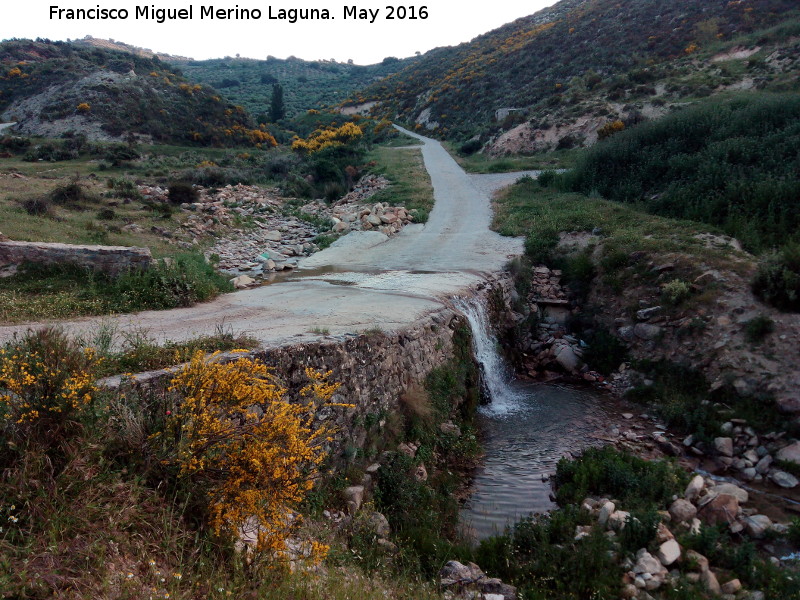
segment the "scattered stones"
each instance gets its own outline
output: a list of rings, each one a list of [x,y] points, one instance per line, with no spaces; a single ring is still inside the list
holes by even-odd
[[[669,508],[669,514],[674,521],[680,523],[687,523],[693,520],[697,513],[697,509],[690,501],[682,499],[676,499]]]
[[[774,470],[769,473],[769,479],[777,485],[783,488],[790,489],[796,487],[799,483],[797,478],[790,474],[779,470]]]
[[[670,565],[680,558],[681,554],[681,550],[677,540],[671,539],[661,544],[657,552],[657,556],[662,565],[666,566]]]

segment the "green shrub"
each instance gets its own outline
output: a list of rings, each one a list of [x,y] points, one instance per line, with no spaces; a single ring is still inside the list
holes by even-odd
[[[20,201],[20,204],[27,213],[32,216],[43,216],[48,215],[52,212],[52,208],[50,202],[47,198],[31,198]]]
[[[49,198],[54,204],[62,206],[67,205],[77,205],[84,201],[91,200],[90,196],[87,192],[84,185],[77,181],[73,181],[67,184],[60,185],[50,192]]]
[[[662,302],[669,305],[676,306],[680,304],[691,296],[691,288],[689,283],[679,279],[675,279],[662,285]]]
[[[648,550],[655,551],[656,534],[661,517],[655,510],[651,509],[646,511],[635,511],[626,519],[624,528],[619,532],[618,537],[622,550],[629,553],[634,554],[641,548],[648,548]]]
[[[471,139],[464,143],[459,147],[459,153],[465,156],[469,156],[477,152],[482,148],[482,144],[479,139]]]
[[[764,315],[760,315],[749,320],[745,324],[745,337],[748,342],[752,344],[758,344],[764,341],[765,338],[775,330],[775,322],[769,317]]]
[[[761,264],[752,284],[753,293],[765,302],[781,310],[799,312],[800,308],[800,244],[794,243],[786,246],[778,253],[768,256]]]
[[[587,598],[617,598],[621,573],[611,553],[611,542],[597,525],[592,528],[590,535],[578,541],[574,540],[577,525],[589,525],[592,519],[586,512],[572,506],[544,514],[523,518],[501,536],[494,536],[482,541],[476,553],[476,561],[489,575],[498,577],[517,586],[521,597],[534,599],[557,598],[561,600],[583,600]]]
[[[199,194],[196,188],[190,183],[183,181],[177,181],[171,183],[168,188],[168,199],[173,205],[177,205],[185,203],[193,203],[197,202],[199,198]]]
[[[555,182],[559,175],[555,171],[549,170],[545,170],[538,175],[537,180],[540,186],[544,188],[551,186]]]
[[[672,495],[681,491],[686,484],[687,476],[680,467],[670,461],[648,461],[627,453],[621,452],[610,446],[600,448],[589,448],[576,460],[561,459],[558,464],[555,480],[557,489],[556,496],[558,505],[577,504],[590,495],[605,495],[619,500],[623,506],[630,509],[643,508],[662,507],[671,499]]]
[[[101,220],[112,220],[116,218],[116,214],[114,210],[110,208],[104,208],[99,210],[97,214],[97,218]]]
[[[559,240],[559,233],[554,229],[548,229],[537,233],[532,233],[527,236],[524,244],[526,256],[535,264],[547,263],[551,260],[552,253],[558,244]]]

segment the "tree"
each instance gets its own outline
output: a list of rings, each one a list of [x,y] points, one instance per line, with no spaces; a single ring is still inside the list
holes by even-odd
[[[270,122],[276,122],[284,118],[286,114],[285,103],[284,105],[283,88],[279,83],[274,83],[272,89],[272,94],[270,108]]]

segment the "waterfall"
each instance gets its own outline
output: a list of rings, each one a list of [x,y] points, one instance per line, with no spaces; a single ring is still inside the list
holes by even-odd
[[[488,398],[489,404],[481,409],[493,415],[507,414],[518,410],[520,406],[519,392],[512,388],[510,384],[512,377],[510,370],[498,352],[498,344],[490,324],[486,308],[480,298],[474,297],[466,299],[458,297],[453,300],[454,305],[467,319],[471,328],[473,340],[473,350],[481,371],[481,381],[482,391]]]

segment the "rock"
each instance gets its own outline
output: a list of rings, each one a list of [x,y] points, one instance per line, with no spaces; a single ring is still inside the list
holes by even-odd
[[[398,452],[406,455],[412,458],[414,458],[416,454],[416,448],[412,448],[411,444],[404,443],[398,444]]]
[[[652,576],[662,576],[666,575],[667,571],[660,561],[647,552],[643,547],[637,552],[636,556],[637,560],[632,570],[635,575],[642,575],[642,578],[646,581],[652,578]]]
[[[249,287],[257,284],[256,280],[246,275],[241,275],[231,279],[230,282],[236,289],[245,289]]]
[[[266,231],[261,233],[261,238],[268,241],[272,241],[276,242],[281,241],[282,235],[280,231],[276,230],[272,230],[270,231]]]
[[[719,523],[729,524],[736,520],[739,515],[739,499],[729,494],[717,494],[711,501],[701,508],[698,514],[702,520],[711,525],[715,525]]]
[[[766,453],[756,464],[755,468],[758,474],[764,475],[768,473],[773,460],[772,456]]]
[[[658,326],[644,323],[638,323],[634,326],[633,331],[634,335],[639,338],[645,340],[653,340],[659,337],[662,332],[662,328]]]
[[[789,462],[800,465],[800,442],[795,442],[781,449],[777,452],[776,457],[779,460]]]
[[[721,588],[715,575],[712,571],[707,569],[707,570],[701,572],[701,581],[706,590],[710,593],[714,595],[721,595]]]
[[[599,512],[598,521],[600,525],[605,526],[607,523],[610,517],[615,511],[615,504],[609,501],[604,503]]]
[[[415,467],[412,472],[414,478],[419,482],[425,482],[428,478],[428,473],[424,464],[421,463]]]
[[[615,511],[609,516],[607,524],[610,529],[617,531],[624,529],[628,518],[630,517],[630,513],[626,511]]]
[[[556,362],[565,370],[571,373],[577,371],[580,366],[581,366],[582,362],[571,346],[567,345],[562,345],[555,356]]]
[[[663,310],[661,306],[655,306],[653,307],[645,308],[637,311],[636,316],[638,320],[643,321],[649,320],[651,318],[660,314]]]
[[[684,493],[684,498],[690,502],[694,500],[698,497],[704,486],[704,478],[700,475],[695,475],[688,485]]]
[[[370,225],[375,226],[380,226],[382,223],[380,216],[374,214],[371,214],[367,215],[366,220]]]
[[[373,512],[369,516],[367,521],[371,529],[378,538],[388,538],[391,532],[390,524],[385,516],[381,513],[377,512]]]
[[[790,489],[796,487],[798,484],[798,479],[792,475],[783,471],[776,470],[769,473],[769,479],[777,485],[783,488]]]
[[[382,548],[386,552],[392,554],[396,554],[399,550],[398,546],[392,542],[386,539],[380,538],[376,540],[376,544]]]
[[[498,596],[504,600],[515,600],[517,597],[515,587],[504,583],[499,579],[494,578],[482,578],[477,580],[477,585],[480,591],[484,594],[484,598],[489,595]]]
[[[721,494],[725,494],[735,496],[741,505],[742,504],[747,503],[749,498],[747,491],[732,483],[722,483],[712,487],[709,491],[709,495],[712,496]]]
[[[637,588],[632,584],[627,583],[623,585],[621,592],[621,597],[624,599],[628,599],[635,598],[637,593]]]
[[[729,581],[721,586],[721,590],[723,594],[735,594],[742,589],[742,585],[739,579],[734,579]]]
[[[676,499],[669,508],[670,515],[673,520],[680,523],[686,523],[692,521],[697,513],[697,509],[690,501],[682,499]]]
[[[472,572],[469,568],[458,561],[449,561],[439,570],[439,577],[443,586],[450,585],[456,582],[463,581],[471,581],[473,578]]]
[[[704,556],[693,550],[689,550],[686,554],[686,559],[692,563],[694,563],[697,565],[697,569],[701,572],[709,570],[709,563],[708,559]]]
[[[744,519],[744,525],[748,535],[756,539],[759,539],[763,538],[766,532],[772,524],[770,518],[765,515],[757,514]]]
[[[657,552],[657,556],[662,565],[666,566],[670,565],[680,558],[681,554],[680,546],[676,540],[672,539],[661,544]]]
[[[351,486],[344,489],[342,493],[344,499],[347,504],[350,513],[353,514],[361,507],[364,497],[364,486],[359,485],[357,486]]]
[[[440,424],[439,428],[442,433],[448,435],[453,435],[457,437],[461,436],[461,431],[459,427],[451,422],[446,422]]]
[[[714,439],[714,446],[717,451],[722,455],[728,457],[733,457],[733,442],[732,438],[728,437],[719,437]]]

